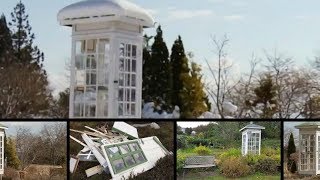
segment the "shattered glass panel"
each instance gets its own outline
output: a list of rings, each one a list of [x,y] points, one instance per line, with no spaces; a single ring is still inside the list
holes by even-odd
[[[126,168],[125,165],[124,161],[122,160],[124,159],[119,159],[112,162],[114,168],[116,172],[117,173],[121,171]]]
[[[134,158],[137,164],[141,163],[145,161],[145,159],[142,153],[140,152],[138,153],[133,155]]]
[[[123,145],[119,146],[119,147],[121,151],[121,154],[128,154],[126,153],[130,152],[130,150],[128,146],[129,145]]]
[[[131,151],[135,151],[139,150],[139,145],[138,147],[137,143],[133,143],[129,144]]]
[[[107,151],[111,158],[113,158],[120,155],[120,153],[118,147],[111,147],[107,148]]]
[[[124,157],[125,162],[127,166],[131,166],[135,164],[135,162],[132,156],[128,156]]]

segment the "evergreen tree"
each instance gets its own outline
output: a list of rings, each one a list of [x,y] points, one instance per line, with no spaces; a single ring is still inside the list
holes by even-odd
[[[0,64],[3,66],[6,61],[10,61],[9,60],[8,56],[12,53],[12,43],[10,31],[7,25],[6,19],[4,15],[2,13],[0,20]]]
[[[182,40],[180,36],[175,41],[172,47],[172,49],[170,59],[171,66],[172,82],[172,103],[173,105],[177,105],[179,106],[181,111],[183,111],[183,109],[181,109],[184,99],[182,99],[179,95],[180,93],[183,89],[183,82],[181,78],[182,73],[183,74],[189,74],[190,71],[188,63],[188,59],[186,56]]]
[[[204,88],[204,84],[202,82],[202,76],[200,75],[201,69],[197,64],[193,62],[191,65],[191,73],[182,73],[181,76],[181,80],[183,83],[183,89],[180,91],[179,96],[183,100],[183,104],[181,106],[181,117],[184,118],[194,118],[198,117],[204,112],[208,110],[208,108],[205,101],[206,95],[203,89]]]
[[[265,78],[263,78],[260,82],[260,86],[254,89],[254,92],[256,96],[256,98],[253,105],[255,106],[259,103],[262,103],[264,106],[262,111],[263,111],[261,118],[272,118],[272,117],[276,110],[276,106],[272,106],[272,104],[276,105],[277,101],[275,100],[276,92],[276,87],[273,82],[272,77],[270,74],[267,74]]]
[[[5,138],[5,146],[4,150],[5,152],[5,156],[7,159],[7,164],[8,166],[13,168],[18,169],[20,165],[20,160],[18,158],[16,150],[16,145],[14,141],[14,140],[9,137],[10,138]]]
[[[25,12],[25,8],[21,1],[16,6],[13,13],[11,13],[12,20],[9,24],[11,32],[12,46],[12,52],[6,54],[6,57],[1,57],[2,65],[0,69],[0,79],[2,80],[0,83],[0,118],[21,118],[38,116],[46,113],[48,109],[50,93],[47,88],[48,86],[47,76],[42,66],[43,59],[43,55],[37,47],[33,45],[34,35],[31,31],[31,26],[29,25],[28,16]],[[0,44],[4,44],[11,45],[5,39],[1,39]],[[5,30],[2,32],[5,34],[0,34],[1,37],[7,37],[9,33]],[[2,17],[1,28],[5,29],[5,22]]]
[[[294,142],[293,134],[291,133],[290,135],[288,147],[287,153],[288,163],[288,167],[290,171],[290,172],[295,173],[297,170],[296,163],[292,158],[291,160],[290,155],[296,152],[296,148]]]
[[[160,25],[157,29],[157,33],[155,37],[154,38],[154,42],[151,48],[151,52],[150,67],[151,67],[150,82],[148,94],[149,95],[153,98],[157,97],[161,97],[164,101],[165,100],[169,105],[171,100],[168,95],[170,92],[170,74],[169,53],[166,44],[163,39],[163,33]]]
[[[35,37],[34,33],[31,32],[32,28],[29,23],[28,19],[29,15],[25,13],[25,8],[24,4],[20,1],[16,6],[11,14],[12,20],[9,24],[10,28],[12,32],[12,36],[13,46],[17,60],[23,63],[29,64],[30,63],[36,66],[38,66],[39,69],[43,67],[44,55],[38,48],[38,47],[33,45],[33,40],[34,42]]]
[[[152,70],[151,55],[149,42],[152,37],[153,36],[150,36],[144,35],[145,45],[144,43],[143,52],[143,75],[142,92],[142,96],[145,101],[149,101],[152,100],[148,97],[150,94],[150,86],[152,79]]]

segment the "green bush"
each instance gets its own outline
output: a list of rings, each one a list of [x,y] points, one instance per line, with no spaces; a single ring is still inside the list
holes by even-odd
[[[219,157],[221,161],[223,161],[228,158],[231,157],[239,157],[243,156],[241,154],[241,150],[239,149],[232,148],[228,150],[227,151],[222,153]]]
[[[277,149],[281,147],[281,140],[279,139],[262,139],[261,143],[261,147],[263,148],[268,147],[272,148]]]
[[[278,165],[281,165],[281,155],[279,154],[275,154],[277,155],[273,155],[269,157],[274,160]]]
[[[269,174],[273,174],[277,173],[277,169],[278,163],[273,159],[269,157],[265,157],[267,158],[260,159],[256,165],[255,167],[255,171],[258,172]]]
[[[258,162],[261,157],[262,156],[257,155],[249,154],[245,156],[244,155],[244,159],[247,164],[252,167],[256,166]]]
[[[185,161],[187,157],[187,155],[182,153],[181,150],[178,150],[177,153],[177,159],[176,166],[177,172],[181,172],[179,171],[183,170],[183,168]]]
[[[240,157],[230,157],[226,159],[221,163],[220,170],[221,174],[225,175],[223,176],[234,178],[246,176],[250,174],[250,166],[248,166],[244,160]]]
[[[194,153],[197,153],[199,155],[207,155],[211,153],[211,150],[208,148],[204,146],[199,146],[194,149]]]
[[[188,148],[189,146],[187,139],[187,136],[185,135],[178,135],[177,138],[177,147],[178,149],[183,148]]]
[[[267,156],[272,156],[278,154],[278,150],[273,148],[267,147],[261,149],[261,154],[263,154]],[[280,152],[279,153],[280,155]]]

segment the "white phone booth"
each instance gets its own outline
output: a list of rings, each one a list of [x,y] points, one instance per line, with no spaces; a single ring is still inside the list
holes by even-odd
[[[70,5],[62,9],[58,14],[58,20],[62,26],[72,26],[72,38],[71,75],[69,117],[72,118],[141,118],[142,74],[142,56],[143,34],[143,28],[154,27],[154,20],[148,12],[140,7],[126,0],[85,0],[80,2]]]
[[[243,156],[247,155],[248,154],[260,155],[261,145],[261,130],[264,129],[265,129],[265,127],[258,125],[252,123],[254,122],[249,122],[251,123],[238,131],[242,132],[242,146],[241,151]]]
[[[5,134],[5,130],[8,129],[7,127],[2,125],[1,123],[0,125],[0,177],[1,175],[1,178],[4,173],[4,149],[5,147],[4,142]]]
[[[298,170],[299,174],[312,175],[316,175],[320,174],[320,122],[309,122],[307,123],[303,123],[299,125],[295,126],[295,128],[299,129],[299,157]]]

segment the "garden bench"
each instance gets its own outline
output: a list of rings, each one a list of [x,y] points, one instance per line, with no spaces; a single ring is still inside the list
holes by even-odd
[[[184,180],[185,169],[200,168],[207,168],[216,166],[214,162],[215,159],[214,156],[193,156],[191,157],[187,157],[185,162],[183,174],[183,178]]]

